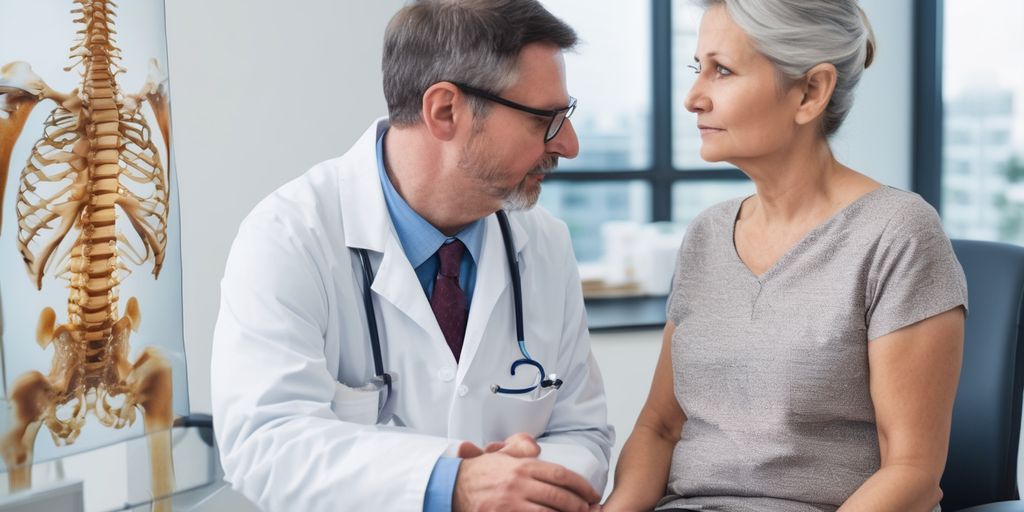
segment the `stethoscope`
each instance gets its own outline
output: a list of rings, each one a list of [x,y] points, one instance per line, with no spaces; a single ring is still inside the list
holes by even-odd
[[[515,376],[518,369],[524,365],[534,367],[539,373],[539,383],[531,386],[519,388],[507,388],[494,384],[489,388],[493,394],[520,395],[529,393],[539,388],[548,388],[559,389],[564,382],[554,374],[548,375],[541,363],[531,357],[525,345],[521,282],[517,256],[516,256],[507,214],[502,210],[497,210],[496,215],[501,231],[512,282],[517,341],[522,358],[513,362],[510,369],[510,375]],[[375,372],[375,379],[384,389],[385,393],[390,397],[393,380],[392,375],[384,371],[380,346],[380,341],[373,304],[371,287],[374,277],[366,249],[357,249],[361,263],[364,284],[363,297],[364,307],[367,320]]]

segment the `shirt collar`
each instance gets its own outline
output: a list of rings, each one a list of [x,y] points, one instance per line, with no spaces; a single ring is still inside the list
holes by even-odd
[[[433,255],[439,247],[451,238],[457,238],[463,242],[475,263],[479,262],[485,224],[482,218],[475,221],[452,237],[447,237],[411,208],[394,187],[386,172],[384,162],[384,130],[380,135],[376,144],[377,167],[388,211],[402,247],[413,268],[417,268]]]

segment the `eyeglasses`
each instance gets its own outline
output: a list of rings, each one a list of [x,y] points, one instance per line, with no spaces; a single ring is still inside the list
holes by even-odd
[[[551,118],[544,139],[545,144],[556,137],[564,123],[565,119],[571,117],[575,110],[577,102],[576,98],[570,96],[570,101],[569,105],[563,108],[554,110],[548,110],[538,109],[526,106],[501,97],[490,92],[457,82],[452,81],[451,83],[465,93],[485,99],[517,110],[538,116]]]

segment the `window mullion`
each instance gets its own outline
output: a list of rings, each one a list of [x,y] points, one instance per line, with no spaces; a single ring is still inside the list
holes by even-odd
[[[914,5],[915,14],[914,37],[914,59],[915,71],[913,79],[914,101],[913,157],[912,188],[933,206],[941,215],[942,182],[943,114],[942,94],[943,74],[942,68],[943,42],[942,14],[944,6],[942,0],[917,0]]]
[[[665,172],[673,172],[672,159],[672,115],[671,102],[672,78],[672,21],[670,0],[652,0],[652,63],[653,77],[652,104],[652,169],[653,173],[649,177],[652,189],[652,221],[669,221],[672,215],[671,180]]]

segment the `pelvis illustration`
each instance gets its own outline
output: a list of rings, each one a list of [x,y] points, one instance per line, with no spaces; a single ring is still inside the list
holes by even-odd
[[[16,202],[17,246],[34,287],[41,290],[47,273],[68,281],[67,321],[59,324],[55,308],[44,307],[38,316],[37,341],[44,350],[53,345],[52,367],[47,375],[32,370],[18,377],[9,393],[13,414],[13,428],[0,436],[0,445],[12,491],[30,486],[33,446],[39,429],[44,424],[57,445],[74,443],[91,413],[104,427],[121,428],[134,422],[141,407],[151,455],[153,496],[168,496],[174,488],[170,435],[173,417],[171,365],[155,347],[146,347],[134,362],[128,361],[130,332],[138,331],[142,314],[134,296],[125,302],[123,316],[119,312],[119,287],[135,267],[152,260],[154,278],[158,277],[165,255],[169,197],[168,176],[141,110],[147,102],[156,117],[166,151],[170,155],[169,112],[164,77],[153,59],[148,80],[137,95],[121,92],[117,77],[127,71],[119,65],[121,53],[114,43],[114,3],[107,0],[75,0],[77,39],[71,49],[72,64],[65,71],[81,68],[81,86],[66,94],[53,90],[24,62],[13,62],[0,67],[0,198],[2,202],[12,151],[33,108],[45,99],[56,102],[19,178]],[[158,500],[155,510],[170,510],[170,500]],[[131,225],[128,235],[117,227]]]

